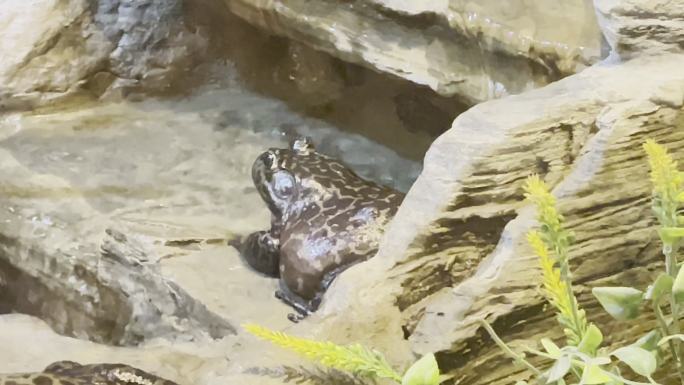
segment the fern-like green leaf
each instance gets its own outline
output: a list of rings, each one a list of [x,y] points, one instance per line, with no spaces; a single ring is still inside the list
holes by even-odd
[[[290,336],[284,333],[270,330],[261,326],[252,324],[242,326],[245,330],[262,339],[267,340],[274,344],[297,353],[330,368],[336,369],[367,377],[386,378],[401,382],[401,376],[388,364],[383,355],[378,352],[369,349],[359,344],[344,346],[337,345],[331,342],[323,342]]]
[[[570,345],[577,346],[584,337],[588,327],[585,312],[580,308],[572,290],[572,285],[569,272],[568,253],[568,248],[572,240],[571,234],[563,228],[563,218],[557,210],[555,197],[551,194],[547,185],[536,175],[532,175],[527,180],[525,186],[525,195],[528,200],[534,203],[537,209],[537,219],[541,225],[539,231],[531,231],[528,235],[528,241],[535,253],[539,258],[542,271],[542,282],[547,300],[557,309],[558,321],[563,328]]]
[[[664,147],[658,144],[654,140],[650,139],[644,143],[643,147],[647,154],[651,172],[650,172],[654,195],[667,205],[677,205],[678,197],[683,181],[682,175],[677,168],[677,162],[673,160]]]
[[[362,378],[334,369],[320,370],[322,369],[309,369],[304,367],[300,367],[280,366],[282,367],[271,368],[255,367],[247,369],[245,373],[279,379],[285,383],[319,385],[373,385],[377,383],[372,379]]]

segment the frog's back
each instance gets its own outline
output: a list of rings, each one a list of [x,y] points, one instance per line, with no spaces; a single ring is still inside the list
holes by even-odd
[[[320,284],[326,274],[354,264],[372,257],[377,250],[385,226],[394,215],[404,196],[395,190],[361,178],[339,161],[317,153],[312,153],[291,166],[300,179],[299,183],[304,192],[298,195],[298,200],[287,212],[287,218],[281,237],[281,249],[280,274],[288,288],[304,299],[311,299],[322,289]]]

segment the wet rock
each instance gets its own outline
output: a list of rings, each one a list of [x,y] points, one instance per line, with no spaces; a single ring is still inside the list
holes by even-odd
[[[291,42],[288,46],[288,55],[282,69],[286,72],[285,76],[293,82],[298,89],[299,92],[307,98],[305,103],[313,107],[318,107],[329,103],[340,97],[346,84],[343,70],[337,66],[337,62],[329,55],[315,51],[307,46],[296,42]]]
[[[290,0],[278,3],[247,0],[223,0],[233,12],[253,24],[301,42],[346,61],[355,63],[429,87],[441,95],[458,96],[470,103],[474,103],[524,91],[543,85],[575,72],[595,62],[601,57],[602,39],[591,4],[584,1],[574,1],[559,3],[517,1],[506,5],[505,12],[498,1],[432,1],[409,5],[405,2],[366,0],[348,2],[320,1],[315,4],[301,0]]]
[[[265,148],[286,146],[287,138],[268,129],[278,122],[288,122],[300,134],[311,135],[327,154],[340,158],[369,179],[390,181],[408,187],[421,167],[363,137],[342,133],[319,121],[300,117],[280,103],[240,89],[209,90],[184,100],[87,104],[76,109],[6,114],[0,120],[0,313],[24,312],[44,319],[38,331],[14,314],[0,314],[0,373],[38,371],[54,360],[73,360],[84,363],[123,362],[183,384],[280,384],[282,379],[245,372],[251,368],[263,368],[267,374],[283,365],[297,367],[303,363],[297,357],[243,334],[237,326],[248,321],[309,337],[316,329],[307,323],[294,330],[286,315],[292,311],[273,296],[278,282],[251,271],[227,241],[268,226],[270,214],[255,189],[249,171],[254,160]],[[40,345],[26,346],[27,334]],[[343,340],[343,335],[323,337],[334,341]],[[105,345],[125,345],[120,349]]]
[[[84,193],[58,176],[33,171],[13,158],[9,149],[3,146],[0,150],[0,169],[3,175],[0,185],[3,192],[0,252],[0,267],[5,277],[0,299],[8,310],[41,316],[59,332],[99,342],[121,345],[134,345],[145,339],[161,336],[195,339],[208,337],[217,338],[236,332],[230,322],[217,316],[176,284],[162,278],[154,259],[157,251],[153,249],[148,238],[137,236],[148,242],[123,235],[119,226],[87,201],[88,192]],[[93,198],[116,194],[116,186],[100,186],[91,191]]]
[[[251,272],[228,242],[232,239],[269,226],[269,212],[253,186],[250,170],[255,158],[267,148],[287,146],[288,138],[266,129],[289,121],[295,134],[312,136],[320,151],[343,160],[363,176],[407,189],[419,172],[421,165],[398,157],[394,152],[358,135],[343,134],[320,121],[301,118],[282,104],[239,89],[206,91],[191,98],[170,102],[155,101],[80,105],[79,109],[6,114],[0,123],[0,311],[21,312],[41,317],[60,333],[109,344],[135,345],[154,338],[199,341],[220,339],[233,334],[237,325],[253,319],[274,327],[288,325],[287,314],[290,310],[273,296],[278,281]]]
[[[196,111],[170,116],[162,105],[152,103],[138,107],[117,104],[55,114],[29,115],[11,115],[2,121],[0,132],[9,133],[0,143],[0,189],[3,193],[0,214],[0,266],[5,280],[0,300],[10,310],[36,315],[44,319],[58,332],[109,344],[130,345],[157,337],[199,340],[218,338],[235,333],[235,311],[226,315],[213,299],[221,296],[210,290],[201,295],[193,282],[202,276],[202,266],[219,273],[222,281],[233,274],[243,275],[239,259],[226,244],[227,239],[243,226],[268,220],[255,207],[247,221],[225,220],[233,216],[247,217],[246,213],[226,211],[225,198],[233,190],[238,197],[250,181],[247,169],[262,147],[252,144],[242,157],[221,155],[221,148],[233,142],[235,127],[229,132],[214,132],[211,120],[203,120]],[[205,277],[204,282],[214,282],[214,290],[225,291],[232,287]],[[234,176],[219,177],[232,163]],[[263,282],[264,296],[271,297],[269,282]],[[217,264],[211,252],[220,254],[222,264]],[[175,149],[171,151],[154,150],[157,145]],[[204,150],[215,147],[218,156]],[[179,132],[179,136],[169,136],[170,130]],[[245,281],[235,278],[235,285]],[[169,139],[162,145],[161,137]]]

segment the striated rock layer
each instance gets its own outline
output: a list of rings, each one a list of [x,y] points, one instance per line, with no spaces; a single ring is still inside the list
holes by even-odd
[[[639,12],[628,12],[620,7],[605,26],[614,32],[615,57],[541,89],[475,106],[458,117],[450,130],[436,140],[426,155],[424,170],[408,194],[389,229],[376,258],[347,272],[334,284],[322,309],[323,334],[346,330],[354,339],[368,334],[378,341],[389,334],[398,336],[385,347],[404,343],[399,336],[402,332],[414,354],[437,352],[443,369],[455,374],[455,382],[477,384],[508,383],[524,376],[490,340],[476,322],[481,319],[489,320],[507,341],[527,343],[541,336],[563,337],[541,294],[538,264],[524,237],[534,224],[534,208],[523,202],[522,185],[529,174],[538,173],[552,188],[568,226],[578,237],[570,253],[579,299],[592,321],[597,322],[613,344],[630,340],[653,327],[649,314],[634,322],[615,322],[600,308],[589,292],[593,286],[628,285],[644,288],[661,264],[660,245],[650,207],[650,186],[647,163],[641,145],[649,137],[667,146],[679,160],[684,158],[684,55],[680,45],[664,43],[679,40],[679,3],[658,8],[659,19],[644,11],[648,4],[641,2]],[[402,318],[400,325],[387,329],[379,319]],[[643,31],[672,31],[668,37]],[[610,9],[608,1],[597,4],[599,9]]]
[[[339,58],[403,78],[415,83],[428,86],[441,95],[456,96],[471,104],[536,88],[573,73],[595,62],[601,57],[602,39],[591,4],[583,0],[556,2],[539,1],[529,2],[519,1],[507,2],[503,8],[499,1],[478,1],[451,0],[411,2],[390,0],[323,1],[291,0],[282,1],[262,0],[223,0],[234,13],[251,23],[301,42]]]
[[[160,2],[148,0],[144,1],[106,0],[94,2],[83,0],[72,1],[44,0],[35,1],[9,0],[0,3],[0,31],[3,36],[0,46],[3,58],[0,68],[0,112],[6,109],[17,109],[60,99],[78,93],[99,97],[106,93],[125,94],[142,90],[148,93],[160,93],[179,85],[178,79],[187,76],[189,70],[203,58],[207,44],[206,37],[189,26],[185,16],[184,0],[173,0]]]

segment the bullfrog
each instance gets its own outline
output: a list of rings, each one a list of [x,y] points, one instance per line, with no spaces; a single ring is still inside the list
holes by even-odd
[[[385,227],[394,215],[405,195],[391,188],[363,179],[341,162],[333,158],[317,152],[310,138],[302,136],[292,141],[288,148],[272,148],[258,156],[252,167],[252,178],[258,192],[271,213],[271,230],[252,233],[239,246],[242,256],[252,268],[266,275],[279,278],[279,288],[275,296],[296,309],[298,315],[290,314],[289,318],[295,322],[308,315],[317,309],[324,293],[336,276],[347,268],[373,256],[376,252]]]
[[[0,374],[0,385],[94,385],[98,384],[105,385],[178,385],[173,382],[162,378],[125,364],[94,364],[84,365],[71,361],[58,361],[49,365],[41,372],[20,373],[12,374]]]

